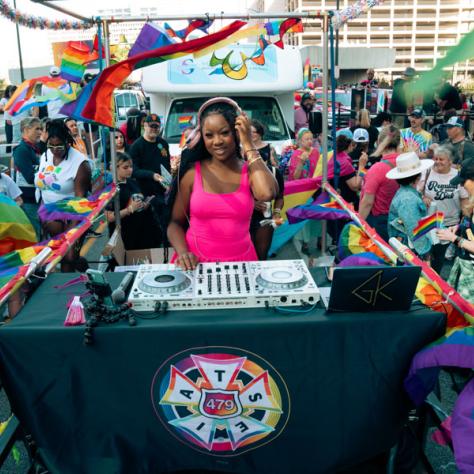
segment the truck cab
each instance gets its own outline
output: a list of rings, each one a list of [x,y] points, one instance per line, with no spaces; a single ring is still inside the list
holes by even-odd
[[[249,116],[262,122],[266,129],[264,140],[272,144],[279,154],[282,147],[290,141],[294,122],[293,93],[303,85],[301,57],[298,49],[292,46],[287,46],[282,50],[270,45],[265,50],[265,64],[258,65],[247,59],[248,74],[241,80],[231,79],[224,74],[220,66],[210,66],[211,54],[196,58],[191,55],[144,68],[142,80],[143,89],[150,98],[150,109],[164,119],[163,138],[169,142],[172,156],[179,154],[179,143],[184,129],[190,126],[195,126],[198,109],[209,97],[224,96],[234,99]],[[232,50],[231,63],[235,68],[242,66],[242,54],[249,58],[255,50],[255,45],[239,44],[220,49],[214,53],[219,58],[224,58]]]

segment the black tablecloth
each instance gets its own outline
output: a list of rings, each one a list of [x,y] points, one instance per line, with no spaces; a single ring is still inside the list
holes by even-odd
[[[126,321],[96,328],[93,346],[83,345],[83,327],[63,327],[67,299],[84,291],[83,285],[60,290],[54,287],[71,279],[73,275],[53,274],[40,287],[16,319],[0,330],[1,377],[16,415],[34,437],[51,471],[55,473],[159,473],[182,469],[204,469],[244,473],[304,473],[335,472],[387,450],[395,443],[407,411],[407,401],[401,385],[411,358],[417,351],[443,333],[444,316],[417,307],[408,312],[327,315],[321,308],[306,314],[280,314],[263,309],[172,312],[154,319],[139,319],[136,327],[129,327]],[[115,288],[123,275],[107,274]]]

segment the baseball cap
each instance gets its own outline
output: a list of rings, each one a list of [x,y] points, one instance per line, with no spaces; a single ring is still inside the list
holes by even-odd
[[[50,69],[50,73],[49,71],[51,77],[55,77],[60,75],[60,68],[56,66],[52,66]]]
[[[474,158],[471,158],[464,161],[463,162],[460,169],[459,174],[450,181],[451,185],[455,186],[464,184],[466,180],[474,180]]]
[[[409,115],[418,118],[422,118],[426,116],[426,115],[423,109],[421,108],[417,108],[413,110]]]
[[[416,71],[415,69],[411,67],[407,67],[404,72],[403,75],[409,77],[414,77],[416,75]]]
[[[313,98],[312,94],[308,92],[306,92],[302,95],[301,99],[301,103],[305,101],[306,100],[310,99],[312,100]]]
[[[352,140],[353,140],[353,135],[352,131],[348,128],[344,128],[339,130],[336,132],[336,138],[342,135],[343,135]]]
[[[354,131],[353,136],[353,141],[359,143],[364,143],[369,142],[369,136],[368,131],[362,128],[359,128]]]
[[[459,127],[463,128],[464,126],[464,124],[461,118],[456,116],[452,116],[446,123],[446,126],[450,128],[453,127]]]
[[[144,121],[146,123],[156,123],[161,124],[161,120],[160,117],[156,114],[152,113],[152,114],[147,115]]]

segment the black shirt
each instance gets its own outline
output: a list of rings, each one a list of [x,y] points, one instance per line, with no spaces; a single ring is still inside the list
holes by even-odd
[[[458,110],[462,108],[462,104],[460,99],[458,90],[453,86],[447,82],[443,84],[438,94],[441,101],[446,101],[443,107],[443,110]]]
[[[161,243],[161,233],[159,227],[154,218],[151,207],[146,209],[121,218],[121,236],[126,250],[133,250],[153,248],[159,247]],[[120,210],[127,208],[131,203],[132,199],[143,200],[143,196],[137,182],[132,179],[128,179],[127,181],[119,184],[119,192]],[[115,231],[115,223],[113,222],[108,224],[110,236]],[[107,210],[113,211],[113,203],[109,203]]]
[[[156,142],[149,142],[143,137],[139,137],[130,148],[130,154],[133,160],[134,169],[133,176],[137,181],[144,196],[163,196],[165,192],[165,188],[160,183],[153,180],[154,173],[162,174],[161,169],[162,164],[170,173],[170,163],[169,146],[166,141],[159,137],[156,140]]]
[[[20,188],[23,194],[22,197],[25,203],[35,203],[35,197],[34,176],[37,170],[39,164],[38,149],[30,143],[22,139],[18,145],[13,151],[13,156],[15,168],[17,172],[16,181]],[[24,180],[29,186],[23,183],[23,182],[18,174],[20,172]]]
[[[407,81],[403,79],[399,78],[394,81],[393,88],[392,96],[390,106],[390,111],[394,113],[406,113],[407,109],[407,105],[406,94],[404,87]]]

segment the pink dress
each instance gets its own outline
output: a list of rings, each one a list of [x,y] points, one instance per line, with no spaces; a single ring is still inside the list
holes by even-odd
[[[243,166],[241,176],[240,186],[235,192],[223,194],[209,193],[204,190],[203,186],[200,162],[196,162],[193,188],[190,199],[190,224],[186,234],[186,240],[189,251],[195,254],[200,262],[233,261],[254,261],[258,260],[249,232],[251,218],[254,208],[254,199],[250,188],[247,162]],[[175,253],[173,260],[177,259]]]

